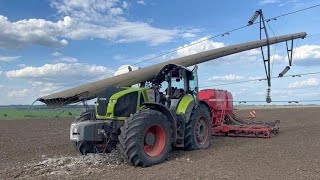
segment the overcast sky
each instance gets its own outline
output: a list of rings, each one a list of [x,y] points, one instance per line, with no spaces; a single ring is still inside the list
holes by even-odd
[[[241,1],[233,0],[218,1],[206,0],[201,1],[189,0],[140,0],[136,1],[106,0],[34,0],[30,1],[12,0],[0,0],[0,104],[29,104],[38,97],[113,75],[123,65],[133,65],[137,67],[145,67],[172,58],[184,56],[202,51],[248,41],[257,40],[259,36],[259,27],[251,26],[222,37],[211,39],[197,45],[185,48],[171,54],[138,64],[137,63],[155,56],[195,42],[204,40],[212,36],[246,24],[256,9],[262,8],[266,19],[317,4],[317,1],[307,0],[262,0],[258,1],[246,0]],[[265,100],[267,86],[265,81],[218,86],[212,86],[219,84],[261,78],[265,77],[260,50],[258,49],[210,61],[199,66],[200,86],[210,86],[214,88],[225,89],[232,92],[235,100]],[[269,21],[268,31],[271,36],[305,31],[312,36],[303,40],[295,41],[294,63],[288,74],[296,74],[320,71],[320,35],[320,7]],[[301,100],[320,99],[320,74],[306,76],[274,79],[272,86],[272,100]],[[272,45],[272,73],[275,77],[288,63],[285,44]]]

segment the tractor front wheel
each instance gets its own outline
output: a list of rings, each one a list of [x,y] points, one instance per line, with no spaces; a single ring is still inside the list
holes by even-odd
[[[171,148],[171,140],[172,132],[170,124],[166,117],[161,113],[157,111],[153,110],[144,110],[133,115],[125,121],[125,124],[121,128],[121,133],[119,137],[120,147],[121,152],[128,162],[135,166],[140,166],[145,167],[160,163],[165,161]]]
[[[186,124],[185,133],[185,140],[184,138],[185,144],[185,150],[189,150],[204,149],[209,147],[210,145],[211,129],[212,129],[211,120],[208,108],[201,104],[196,108],[194,109],[189,120]]]

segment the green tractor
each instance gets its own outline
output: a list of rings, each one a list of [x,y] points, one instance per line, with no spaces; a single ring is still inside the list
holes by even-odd
[[[140,83],[140,87],[111,87],[107,88],[98,96],[94,110],[88,110],[81,115],[76,122],[71,124],[70,133],[70,137],[78,151],[82,154],[93,153],[107,153],[113,151],[118,143],[121,152],[128,162],[135,166],[147,167],[165,161],[172,147],[188,150],[193,150],[206,148],[210,147],[211,125],[210,111],[206,103],[202,102],[197,99],[198,88],[196,67],[191,71],[184,67],[173,64],[168,64],[162,68],[156,76],[151,80],[146,82]]]

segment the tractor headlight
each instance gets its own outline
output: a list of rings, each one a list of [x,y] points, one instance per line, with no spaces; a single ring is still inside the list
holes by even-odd
[[[79,140],[78,125],[79,124],[73,123],[72,123],[70,127],[70,140],[73,141],[78,141]]]
[[[116,99],[112,99],[111,102],[115,104],[117,103],[117,100]]]
[[[117,103],[117,99],[110,99],[110,102],[109,100],[108,106],[111,106],[111,104],[116,104]]]
[[[78,133],[78,124],[71,124],[71,128],[73,133]]]

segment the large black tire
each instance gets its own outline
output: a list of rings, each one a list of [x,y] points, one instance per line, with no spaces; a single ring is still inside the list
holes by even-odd
[[[121,128],[121,133],[119,137],[119,146],[122,153],[126,160],[131,164],[135,166],[147,167],[153,165],[158,164],[166,160],[171,149],[171,138],[172,134],[171,125],[166,116],[159,112],[154,110],[147,109],[132,115],[126,120],[124,125]]]
[[[104,142],[98,142],[100,143],[92,142],[85,142],[81,141],[77,142],[73,142],[74,146],[78,152],[82,155],[86,155],[92,153],[96,154],[103,153],[111,153],[116,147],[119,141],[118,140],[118,134],[116,133],[111,133],[109,137],[110,139],[107,144]]]
[[[187,150],[192,150],[203,149],[207,148],[211,145],[210,140],[212,129],[210,114],[209,110],[208,109],[205,105],[200,104],[197,108],[194,109],[191,115],[190,119],[186,125],[185,131],[185,135],[184,144],[185,144],[184,149]]]
[[[93,142],[88,142],[80,141],[76,143],[75,144],[78,151],[81,155],[87,155],[89,153],[99,153],[97,152],[96,152],[96,148]]]

